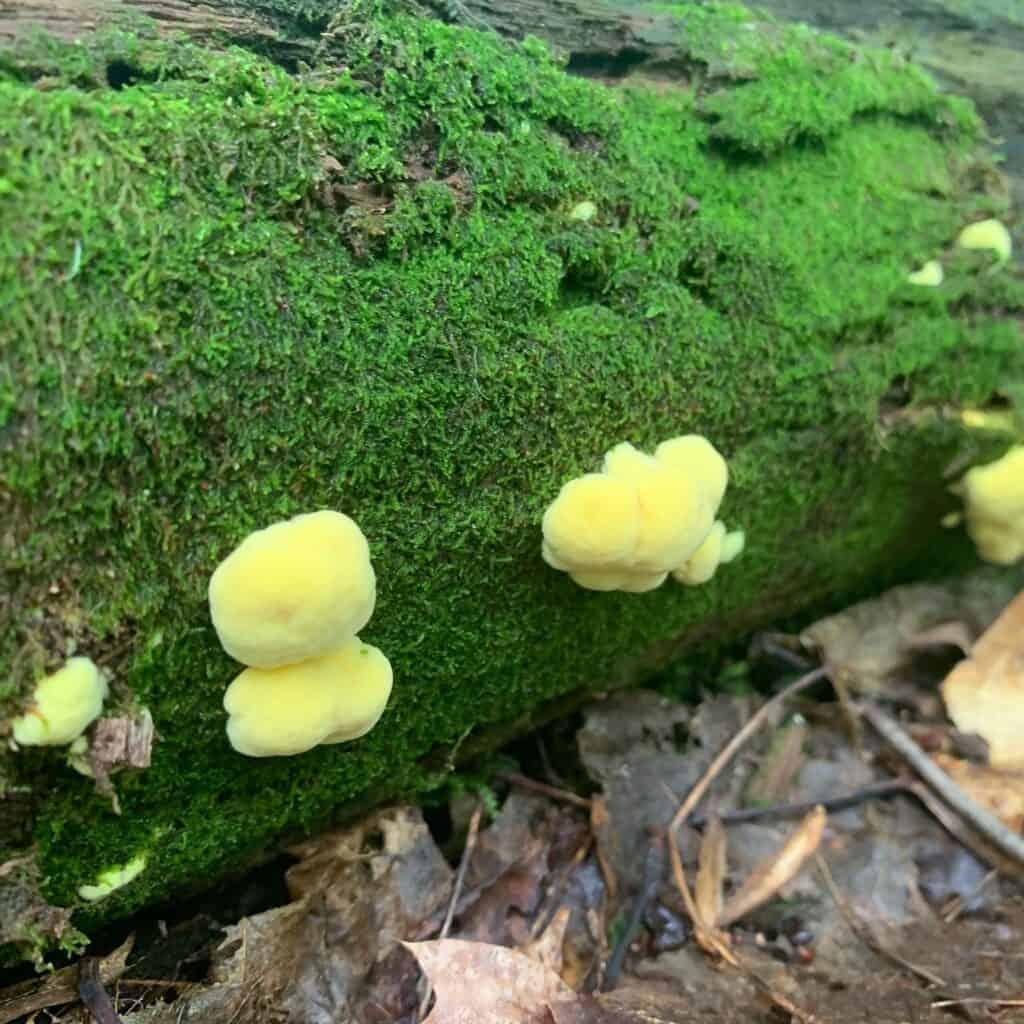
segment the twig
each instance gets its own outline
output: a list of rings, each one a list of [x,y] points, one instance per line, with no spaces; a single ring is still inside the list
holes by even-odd
[[[950,999],[935,1001],[930,1004],[932,1008],[946,1008],[963,1005],[976,1004],[984,1004],[989,1006],[1006,1007],[1024,1007],[1024,999],[1009,999],[978,997],[964,997],[966,998]]]
[[[875,730],[945,802],[983,837],[1003,854],[1024,866],[1024,839],[1010,830],[992,814],[972,800],[911,738],[899,725],[875,705],[869,702],[862,702],[855,707]]]
[[[608,960],[601,988],[605,992],[611,991],[616,985],[624,964],[625,957],[638,931],[648,907],[660,886],[664,870],[664,835],[655,832],[651,837],[646,856],[641,886],[633,902],[627,922]]]
[[[889,949],[859,920],[847,901],[840,891],[824,856],[818,850],[816,857],[819,869],[831,896],[853,933],[875,953],[925,981],[940,988],[946,988],[946,982],[934,972],[907,961]]]
[[[678,808],[669,825],[669,831],[672,835],[684,824],[711,784],[739,749],[761,726],[774,710],[792,696],[826,677],[829,672],[824,665],[801,677],[765,703],[744,725],[714,759],[702,777],[694,786]]]
[[[905,780],[895,779],[872,784],[846,795],[824,800],[800,802],[736,810],[719,814],[720,821],[725,825],[803,816],[820,804],[829,813],[845,810],[867,801],[912,792],[912,788]],[[690,823],[694,828],[703,829],[707,823],[706,816],[700,815],[690,819]]]
[[[81,961],[79,972],[78,991],[80,1000],[98,1024],[122,1024],[121,1018],[117,1013],[100,977],[100,958],[88,957]]]
[[[591,801],[567,790],[561,789],[513,772],[502,772],[496,774],[497,778],[517,787],[534,791],[556,800],[589,810],[591,806]]]
[[[445,939],[451,928],[457,904],[461,894],[469,862],[476,845],[480,822],[484,808],[482,801],[478,801],[469,823],[466,841],[456,875],[448,908],[439,935],[439,939]],[[422,1019],[427,1011],[433,992],[432,985],[428,979],[416,1020]]]
[[[444,921],[438,939],[446,938],[450,930],[454,917],[456,906],[460,897],[468,867],[469,862],[476,846],[480,822],[484,808],[482,802],[478,802],[469,823],[466,842],[457,872],[450,901]]]

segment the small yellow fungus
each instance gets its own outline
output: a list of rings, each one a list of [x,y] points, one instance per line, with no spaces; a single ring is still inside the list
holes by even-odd
[[[569,219],[574,221],[585,222],[591,221],[597,213],[597,206],[593,201],[585,200],[576,204],[569,213]]]
[[[629,561],[639,533],[639,504],[635,489],[629,482],[601,474],[588,474],[565,483],[556,499],[545,512],[542,525],[545,542],[544,555],[549,564],[564,571],[577,568],[614,568],[625,565]]]
[[[673,571],[673,576],[678,582],[692,586],[705,583],[712,579],[720,565],[733,561],[742,552],[745,542],[745,534],[741,531],[727,532],[724,523],[716,521],[706,539],[688,560]]]
[[[300,515],[250,534],[215,570],[208,585],[211,616],[223,648],[235,659],[251,667],[273,668],[326,654],[350,640],[369,621],[375,605],[376,587],[367,541],[353,519],[335,511],[323,510]]]
[[[942,264],[937,260],[929,260],[920,269],[909,274],[906,279],[910,284],[929,287],[938,287],[943,283],[944,275]]]
[[[391,692],[393,679],[391,665],[381,651],[354,638],[332,654],[273,669],[247,668],[232,682],[225,693],[224,706],[229,715],[227,734],[233,749],[250,757],[286,756],[302,753],[320,744],[346,742],[368,733],[381,717]]]
[[[974,542],[982,559],[998,565],[1010,565],[1024,557],[1024,444],[1009,449],[1002,457],[994,462],[972,468],[963,477],[956,489],[963,496],[967,531]]]
[[[957,246],[972,250],[989,250],[996,254],[1000,263],[1008,261],[1012,253],[1012,239],[1006,227],[997,219],[986,219],[969,225],[962,230],[957,239]]]
[[[140,854],[121,866],[109,869],[101,873],[93,884],[84,884],[78,887],[78,896],[88,902],[95,902],[104,898],[133,880],[144,870],[147,864],[147,858],[145,854]]]
[[[695,434],[664,441],[653,456],[624,441],[605,454],[601,473],[588,474],[567,483],[544,514],[542,556],[551,567],[567,573],[579,585],[590,590],[639,593],[658,588],[673,570],[686,575],[684,567],[709,537],[729,480],[726,462],[708,440]],[[721,541],[718,537],[714,551],[714,567],[721,561]]]
[[[61,669],[40,681],[36,686],[29,710],[12,721],[12,735],[17,744],[23,746],[50,746],[72,744],[100,714],[108,691],[107,683],[97,666],[87,657],[72,657]]]
[[[724,458],[704,436],[691,434],[673,438],[659,444],[654,455],[658,462],[695,480],[702,489],[713,515],[717,512],[726,491],[729,480],[728,466]]]

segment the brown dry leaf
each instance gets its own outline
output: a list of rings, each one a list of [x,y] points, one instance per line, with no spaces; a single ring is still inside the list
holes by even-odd
[[[694,902],[702,927],[712,926],[718,920],[722,910],[727,858],[727,836],[718,815],[712,815],[705,829],[699,852],[697,873],[694,888]]]
[[[917,584],[893,588],[877,598],[859,603],[814,624],[800,635],[804,646],[820,651],[835,673],[841,674],[867,691],[875,691],[907,664],[923,633],[955,621],[962,624],[968,636],[978,634],[990,624],[1013,593],[1007,583],[994,574],[982,571],[971,576],[941,584]]]
[[[823,806],[819,805],[807,814],[795,831],[778,852],[759,865],[745,880],[738,890],[730,897],[716,922],[719,927],[726,927],[769,900],[794,878],[808,857],[813,855],[821,842],[826,821],[826,813]]]
[[[956,665],[942,684],[942,693],[949,716],[961,732],[978,734],[988,743],[989,763],[994,767],[1024,766],[1024,592],[1013,600],[974,646],[970,658]]]
[[[960,621],[950,621],[925,630],[911,637],[909,643],[912,649],[925,649],[948,646],[959,648],[965,656],[969,656],[973,646],[973,639],[970,631],[966,624]]]
[[[558,975],[562,975],[563,955],[563,945],[571,914],[570,907],[561,907],[538,938],[524,945],[520,951],[526,956]]]
[[[465,1024],[476,1021],[492,1024],[539,1024],[550,1017],[552,1004],[574,1002],[576,995],[554,971],[516,951],[490,944],[454,939],[403,944],[416,958],[434,990],[436,1003],[423,1024]]]
[[[564,812],[548,800],[535,794],[513,791],[503,805],[493,824],[480,834],[468,864],[464,890],[457,907],[458,934],[461,938],[504,945],[520,945],[529,939],[528,920],[539,908],[543,884],[548,875],[551,848]]]
[[[932,758],[974,801],[994,814],[1012,831],[1018,833],[1024,830],[1024,771],[1005,771],[967,761],[947,754],[937,753]]]

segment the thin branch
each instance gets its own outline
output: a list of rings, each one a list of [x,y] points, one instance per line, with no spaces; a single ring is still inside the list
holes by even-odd
[[[713,760],[702,777],[694,786],[678,808],[669,825],[669,831],[673,836],[686,821],[711,784],[744,743],[762,726],[774,710],[795,694],[813,685],[828,675],[828,669],[823,665],[801,677],[765,703],[743,726]]]
[[[461,895],[469,862],[475,849],[482,815],[484,809],[482,801],[478,801],[469,823],[466,841],[454,883],[449,904],[438,938],[444,940],[451,929],[457,904]],[[422,1019],[426,1013],[433,993],[432,986],[428,978],[423,997],[420,1003],[417,1019]]]
[[[888,745],[900,755],[921,778],[932,789],[988,842],[1019,864],[1024,865],[1024,838],[1008,829],[999,819],[969,797],[914,741],[898,724],[875,705],[869,702],[862,702],[855,707]]]
[[[639,929],[647,909],[660,886],[664,870],[664,836],[656,833],[651,836],[646,855],[642,884],[633,902],[627,922],[609,958],[600,990],[607,992],[612,990],[616,985],[622,970],[627,952]]]
[[[556,800],[589,810],[591,806],[591,801],[574,793],[530,778],[519,773],[507,772],[500,772],[495,776],[499,779],[508,783],[513,786],[533,791],[549,797]]]
[[[748,808],[721,813],[719,817],[723,825],[737,824],[758,821],[802,817],[821,804],[829,814],[851,808],[867,801],[912,792],[912,788],[905,780],[895,779],[872,784],[845,795],[824,800],[814,800],[760,807]],[[706,816],[700,815],[690,819],[690,823],[694,828],[703,829],[707,822]]]

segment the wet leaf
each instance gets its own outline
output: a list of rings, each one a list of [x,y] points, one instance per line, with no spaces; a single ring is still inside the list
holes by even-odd
[[[988,743],[989,761],[993,767],[1024,766],[1024,613],[1024,592],[1013,600],[973,647],[970,657],[957,665],[942,683],[942,694],[950,717],[960,732],[979,734]]]

